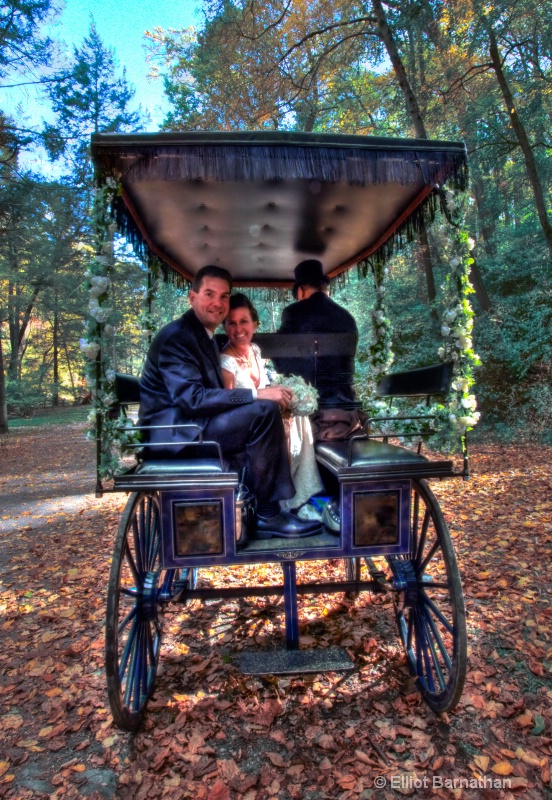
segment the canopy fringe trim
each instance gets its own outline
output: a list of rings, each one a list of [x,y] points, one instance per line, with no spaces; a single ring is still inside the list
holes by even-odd
[[[445,181],[455,190],[465,190],[468,175],[465,154],[461,149],[426,150],[406,149],[389,150],[316,147],[244,145],[201,145],[141,147],[127,147],[123,155],[119,149],[105,144],[96,149],[95,160],[100,180],[114,176],[124,184],[147,180],[172,181],[264,181],[275,182],[300,179],[365,186],[395,182],[404,185],[421,183],[428,185]]]

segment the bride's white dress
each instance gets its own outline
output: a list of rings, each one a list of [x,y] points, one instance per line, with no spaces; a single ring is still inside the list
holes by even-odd
[[[322,491],[324,487],[321,481],[315,457],[312,429],[309,418],[305,416],[292,416],[289,422],[289,448],[291,473],[296,491],[295,496],[288,500],[279,501],[281,506],[284,510],[298,508],[308,501],[310,497]],[[222,352],[221,357],[221,367],[234,375],[236,388],[254,388],[253,382],[248,371],[241,367],[235,358]],[[255,344],[250,344],[258,366],[260,377],[259,389],[267,387],[269,383],[264,360],[261,355],[259,347]]]

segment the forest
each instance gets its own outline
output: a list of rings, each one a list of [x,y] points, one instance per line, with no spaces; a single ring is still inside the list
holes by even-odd
[[[465,203],[466,226],[473,241],[471,273],[475,348],[481,360],[475,381],[482,428],[507,441],[522,436],[552,443],[552,146],[550,116],[552,108],[552,2],[523,0],[486,4],[476,0],[341,1],[245,0],[204,0],[202,25],[197,29],[165,30],[155,24],[144,35],[152,78],[162,82],[170,106],[162,130],[289,130],[464,141],[469,156],[470,184]],[[54,0],[16,0],[0,6],[0,80],[5,88],[24,82],[39,83],[53,121],[37,125],[0,112],[0,434],[8,431],[10,418],[41,407],[77,403],[86,398],[85,361],[79,346],[88,305],[83,279],[94,254],[90,212],[94,196],[94,177],[89,158],[90,135],[95,132],[136,132],[144,129],[148,111],[135,106],[132,78],[99,36],[92,21],[87,37],[60,58],[59,43],[44,34],[44,25],[59,12]],[[449,227],[438,217],[391,259],[388,306],[393,328],[394,370],[436,362],[441,339],[442,290]],[[116,240],[112,297],[116,318],[111,357],[116,369],[138,375],[150,336],[151,317],[145,314],[146,268],[123,240]],[[372,337],[370,315],[376,297],[371,279],[353,272],[332,288],[335,298],[354,312],[361,334],[358,381],[360,387]],[[186,286],[159,283],[150,310],[156,326],[179,315],[186,304]],[[286,298],[258,296],[263,330],[275,329]]]

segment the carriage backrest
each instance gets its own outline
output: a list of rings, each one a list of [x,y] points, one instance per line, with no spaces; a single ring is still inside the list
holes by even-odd
[[[114,387],[118,405],[138,404],[140,401],[140,386],[138,377],[120,373],[115,373]]]
[[[453,362],[439,364],[390,374],[381,378],[377,385],[376,394],[380,397],[393,397],[397,396],[410,397],[441,395],[446,395],[450,390],[453,374]]]

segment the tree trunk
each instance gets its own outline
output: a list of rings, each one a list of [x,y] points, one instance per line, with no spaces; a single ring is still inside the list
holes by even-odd
[[[480,176],[472,179],[479,218],[481,222],[481,234],[485,243],[485,247],[489,255],[494,255],[496,250],[492,238],[494,231],[494,220],[485,200],[485,194]],[[474,258],[470,273],[470,280],[474,288],[477,300],[481,309],[487,311],[492,308],[492,304],[483,281],[482,275]],[[440,29],[436,22],[431,4],[425,1],[424,6],[429,20],[426,31],[430,39],[438,52],[446,52],[446,44],[443,39]],[[459,102],[458,93],[454,92],[451,97],[459,123],[459,128],[468,151],[475,152],[474,143],[470,147],[471,137],[469,129],[465,124],[465,101]],[[443,68],[448,81],[452,81],[452,71],[450,65],[445,62]]]
[[[53,387],[52,406],[59,406],[59,317],[57,307],[57,295],[55,301],[54,319],[53,328]]]
[[[410,83],[402,60],[391,30],[388,24],[381,0],[372,0],[372,5],[377,22],[379,36],[384,44],[401,90],[405,99],[407,111],[414,129],[416,137],[424,139],[428,138],[418,102]]]
[[[469,279],[473,286],[475,293],[476,299],[482,311],[490,311],[492,308],[492,304],[483,281],[483,280],[477,261],[472,253],[471,255],[474,260],[470,269]]]
[[[480,175],[472,176],[472,183],[480,224],[480,230],[485,249],[490,257],[496,256],[496,245],[494,241],[495,227],[495,219],[487,205],[486,194],[483,186],[483,182]]]
[[[372,5],[377,22],[378,34],[384,45],[390,60],[405,101],[407,111],[415,132],[416,137],[424,139],[428,138],[421,111],[415,94],[409,81],[408,76],[390,27],[387,20],[381,0],[372,0]],[[423,219],[420,226],[420,246],[418,250],[419,266],[426,276],[427,296],[430,304],[436,299],[435,281],[426,225]],[[432,308],[431,314],[435,319],[437,315],[436,310]]]
[[[19,310],[18,292],[10,283],[9,298],[9,302],[11,305],[9,312],[10,334],[11,351],[8,369],[8,374],[12,379],[17,379],[23,350],[23,344],[35,302],[42,288],[42,284],[38,283],[34,287],[32,295],[22,315]]]
[[[4,369],[1,324],[0,322],[0,434],[8,434],[7,400],[6,391],[6,382]]]
[[[431,309],[431,315],[434,319],[438,320],[438,314],[433,304],[436,299],[436,288],[427,229],[424,223],[420,230],[420,238],[419,257],[425,276],[427,296]]]
[[[540,180],[538,168],[526,130],[517,112],[514,99],[502,67],[502,62],[493,28],[485,20],[489,41],[489,50],[492,66],[495,73],[510,120],[513,129],[525,160],[527,173],[535,201],[538,216],[548,249],[551,261],[552,261],[552,226],[547,214],[546,201]]]
[[[66,342],[64,338],[63,345],[68,369],[71,383],[73,396],[74,400],[76,400],[78,395],[77,389],[76,389],[68,350]]]

